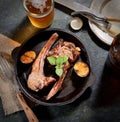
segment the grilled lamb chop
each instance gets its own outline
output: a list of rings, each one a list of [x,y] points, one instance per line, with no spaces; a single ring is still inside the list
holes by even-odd
[[[47,56],[56,56],[54,57],[62,56],[66,56],[70,59],[69,60],[70,63],[75,62],[75,61],[80,55],[80,51],[77,50],[75,44],[71,42],[64,41],[63,39],[59,39],[58,43],[55,48],[51,49],[48,53]]]
[[[58,34],[56,33],[54,33],[49,39],[40,52],[37,58],[33,64],[32,66],[32,70],[28,78],[27,84],[30,89],[34,91],[38,91],[42,89],[46,86],[47,86],[51,83],[55,81],[56,79],[52,77],[46,77],[44,74],[44,69],[43,71],[44,67],[44,64],[46,56],[49,51],[51,47],[54,43],[58,37]]]
[[[46,98],[46,100],[48,100],[52,97],[61,89],[63,81],[67,73],[67,70],[70,68],[71,64],[71,63],[75,62],[80,55],[80,51],[77,50],[75,45],[71,42],[63,41],[63,39],[60,39],[56,47],[54,48],[50,51],[49,50],[48,56],[52,56],[51,55],[56,57],[61,56],[66,56],[70,59],[69,60],[66,64],[63,65],[63,73],[61,77],[59,77],[59,79],[54,85],[50,91]]]
[[[59,79],[54,85],[46,97],[46,100],[48,100],[52,98],[59,90],[61,90],[64,78],[65,78],[67,73],[67,69],[70,68],[70,63],[68,62],[64,65],[63,69],[64,67],[63,72],[63,73],[61,77],[59,77]]]

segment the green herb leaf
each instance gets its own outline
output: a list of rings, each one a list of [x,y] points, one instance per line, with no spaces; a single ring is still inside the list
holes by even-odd
[[[63,69],[59,68],[58,67],[55,71],[58,76],[61,76],[63,73]]]
[[[56,57],[52,56],[46,58],[48,59],[48,60],[51,65],[56,65]]]
[[[68,61],[68,57],[66,56],[59,56],[56,61],[57,66],[58,65],[62,65]]]
[[[63,63],[66,63],[68,61],[68,57],[66,56],[64,56],[63,59]]]
[[[51,65],[55,65],[55,73],[59,76],[61,76],[63,73],[63,69],[62,68],[63,64],[64,64],[68,61],[68,57],[66,56],[60,56],[57,58],[53,56],[49,56],[51,57],[47,57],[48,60]]]
[[[63,60],[61,56],[59,56],[56,61],[56,65],[58,65],[58,66],[62,65],[62,60]]]
[[[55,68],[58,69],[62,69],[62,65],[58,65],[60,66],[56,65]]]

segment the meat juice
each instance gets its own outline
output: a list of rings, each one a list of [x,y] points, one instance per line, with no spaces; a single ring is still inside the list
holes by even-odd
[[[41,28],[45,28],[51,25],[53,21],[54,15],[54,4],[53,0],[24,0],[24,3],[23,3],[26,10],[28,14],[28,17],[30,21],[32,24],[33,25],[36,27]]]
[[[109,65],[115,73],[120,74],[120,34],[119,34],[114,38],[109,51],[108,56],[107,64],[109,64]]]

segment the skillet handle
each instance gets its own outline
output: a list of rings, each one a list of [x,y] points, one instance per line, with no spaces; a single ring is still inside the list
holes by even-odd
[[[30,122],[39,122],[39,121],[36,116],[31,109],[27,104],[21,92],[18,92],[17,95],[17,97],[19,101],[22,106],[25,113],[29,121]]]

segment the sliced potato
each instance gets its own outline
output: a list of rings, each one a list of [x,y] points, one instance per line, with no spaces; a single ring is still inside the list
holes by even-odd
[[[25,64],[30,64],[28,63],[34,62],[32,61],[36,58],[36,54],[35,51],[28,51],[24,53],[20,58],[21,62]]]
[[[76,50],[80,52],[81,51],[80,47],[76,47]]]
[[[78,76],[82,77],[86,77],[89,73],[89,69],[88,65],[84,62],[80,61],[82,62],[76,62],[73,68],[74,68],[74,70]]]

